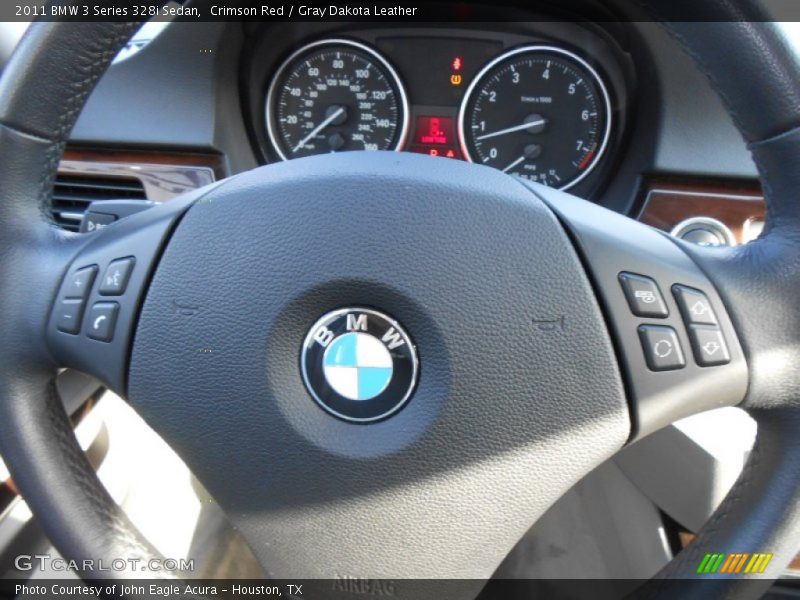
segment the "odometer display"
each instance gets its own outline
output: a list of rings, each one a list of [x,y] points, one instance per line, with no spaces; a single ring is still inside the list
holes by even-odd
[[[269,136],[276,152],[283,159],[350,150],[395,150],[404,143],[408,127],[408,103],[400,79],[389,63],[374,50],[358,42],[336,39],[312,43],[294,53],[279,69],[267,94],[266,113]]]
[[[611,110],[608,92],[598,73],[584,60],[564,49],[546,46],[530,46],[510,51],[489,63],[475,78],[462,103],[459,116],[459,131],[464,154],[473,162],[484,164],[556,188],[565,189],[573,186],[587,176],[599,161],[608,143],[611,125]]]

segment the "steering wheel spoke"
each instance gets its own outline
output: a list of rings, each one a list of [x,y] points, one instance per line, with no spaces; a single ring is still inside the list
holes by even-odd
[[[160,252],[177,222],[188,207],[217,183],[122,220],[89,235],[89,239],[70,261],[52,306],[47,325],[47,337],[50,349],[59,366],[74,368],[93,375],[119,395],[125,396],[128,360],[139,309]]]
[[[712,282],[689,256],[672,239],[650,227],[591,203],[537,184],[526,184],[558,214],[578,248],[605,312],[626,381],[634,424],[633,440],[638,439],[680,418],[714,408],[737,405],[744,399],[748,386],[748,369],[737,335],[722,299]]]

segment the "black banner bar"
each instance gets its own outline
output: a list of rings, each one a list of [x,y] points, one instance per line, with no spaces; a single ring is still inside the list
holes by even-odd
[[[378,22],[454,22],[508,20],[507,13],[500,17],[498,9],[519,10],[521,18],[547,20],[613,22],[654,20],[650,12],[643,10],[641,2],[629,0],[540,0],[534,3],[522,0],[431,2],[420,0],[368,1],[350,0],[319,3],[278,0],[174,0],[161,2],[145,0],[4,0],[0,4],[0,21],[21,22],[35,20],[76,22],[99,21],[142,21],[151,19],[196,21],[293,22],[330,22],[353,21]],[[659,20],[672,21],[720,21],[730,17],[717,14],[716,3],[693,0],[650,0],[658,8]],[[800,3],[793,0],[777,0],[770,3],[770,12],[739,12],[741,21],[800,21]]]
[[[202,598],[239,599],[270,598],[349,600],[357,598],[415,598],[424,590],[428,598],[433,591],[443,596],[473,598],[479,590],[478,600],[530,600],[534,599],[561,600],[612,600],[647,597],[656,588],[678,600],[691,585],[693,593],[699,592],[710,598],[716,597],[730,582],[725,578],[712,577],[689,580],[599,580],[595,579],[549,580],[491,580],[487,583],[479,580],[458,580],[370,579],[354,577],[341,577],[327,580],[119,580],[39,579],[23,580],[7,579],[0,581],[0,598],[27,600],[84,600],[134,598],[148,600],[166,600],[194,596]],[[765,580],[751,579],[744,583],[752,586],[755,598],[765,590]],[[791,593],[791,582],[782,582],[773,589],[776,594]]]

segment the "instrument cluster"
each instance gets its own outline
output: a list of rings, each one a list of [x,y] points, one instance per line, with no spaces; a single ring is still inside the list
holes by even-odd
[[[287,160],[316,154],[357,150],[376,151],[407,151],[483,164],[545,185],[591,194],[613,166],[613,153],[623,139],[631,78],[625,67],[625,54],[610,40],[573,24],[536,24],[523,31],[444,30],[436,28],[360,30],[330,32],[296,40],[290,33],[281,53],[274,45],[256,44],[247,72],[254,137],[266,161]]]

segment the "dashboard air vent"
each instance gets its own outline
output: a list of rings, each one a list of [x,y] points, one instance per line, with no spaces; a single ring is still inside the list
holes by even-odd
[[[52,215],[57,224],[63,228],[72,231],[78,231],[83,214],[91,202],[95,201],[125,199],[146,199],[145,190],[140,180],[136,178],[110,177],[78,175],[71,175],[59,173],[56,178],[53,192],[52,205]]]

